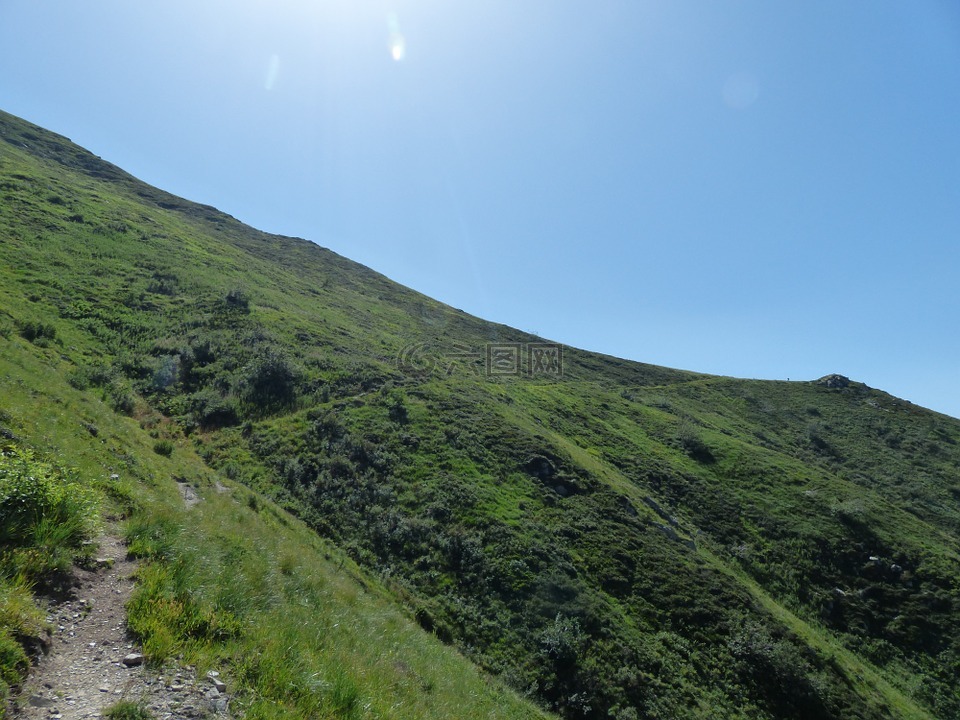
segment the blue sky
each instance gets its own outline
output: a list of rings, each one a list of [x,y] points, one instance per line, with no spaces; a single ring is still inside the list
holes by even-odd
[[[482,2],[311,0],[133,3],[127,1],[0,1],[0,107],[65,135],[152,184],[228,212],[264,230],[306,237],[451,305],[561,342],[647,362],[741,377],[810,379],[836,371],[930,408],[960,417],[960,291],[960,6],[954,1],[598,1],[488,0]]]

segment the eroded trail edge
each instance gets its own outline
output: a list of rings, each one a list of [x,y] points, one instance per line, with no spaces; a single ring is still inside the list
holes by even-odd
[[[133,702],[147,709],[159,720],[227,714],[227,697],[218,688],[219,683],[209,678],[196,678],[193,668],[164,668],[162,672],[149,671],[127,629],[125,606],[134,589],[135,560],[129,558],[121,538],[107,534],[98,540],[100,547],[94,569],[75,569],[77,582],[65,600],[51,604],[47,621],[52,625],[52,637],[47,652],[32,670],[20,693],[12,716],[26,720],[76,720],[102,717],[107,709],[121,701]]]

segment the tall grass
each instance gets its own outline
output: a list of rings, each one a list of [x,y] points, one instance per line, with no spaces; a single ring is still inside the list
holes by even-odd
[[[11,686],[22,678],[30,664],[22,643],[44,634],[43,614],[35,604],[32,591],[36,585],[48,583],[69,569],[73,562],[88,551],[84,543],[96,530],[99,506],[97,493],[39,458],[31,451],[9,443],[0,450],[0,698],[5,699]]]
[[[219,670],[238,695],[235,702],[247,718],[350,718],[389,717],[528,718],[545,716],[496,682],[481,675],[464,657],[425,633],[397,609],[387,591],[363,575],[357,566],[266,502],[251,510],[242,491],[227,495],[211,492],[185,523],[180,508],[156,506],[127,523],[128,546],[142,557],[137,589],[128,606],[130,629],[139,637],[149,661],[157,665],[173,659]]]

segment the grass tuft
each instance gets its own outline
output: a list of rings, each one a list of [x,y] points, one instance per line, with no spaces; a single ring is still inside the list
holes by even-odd
[[[105,717],[111,720],[154,720],[154,716],[144,707],[136,703],[128,701],[121,701],[107,708],[104,713]]]

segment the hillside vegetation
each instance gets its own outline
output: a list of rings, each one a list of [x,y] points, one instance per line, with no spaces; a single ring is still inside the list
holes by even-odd
[[[34,458],[90,489],[124,525],[133,551],[146,559],[130,623],[155,663],[179,656],[226,664],[245,692],[248,717],[534,717],[543,709],[568,718],[960,718],[960,564],[960,423],[836,375],[812,382],[749,381],[671,370],[563,347],[442,305],[307,241],[264,234],[218,211],[151,188],[59,136],[0,113],[0,428],[15,458]],[[13,660],[6,682],[24,667],[15,642],[32,634],[14,626],[0,641]],[[206,501],[190,511],[178,504],[176,478],[197,484]],[[3,573],[22,600],[23,574]]]

